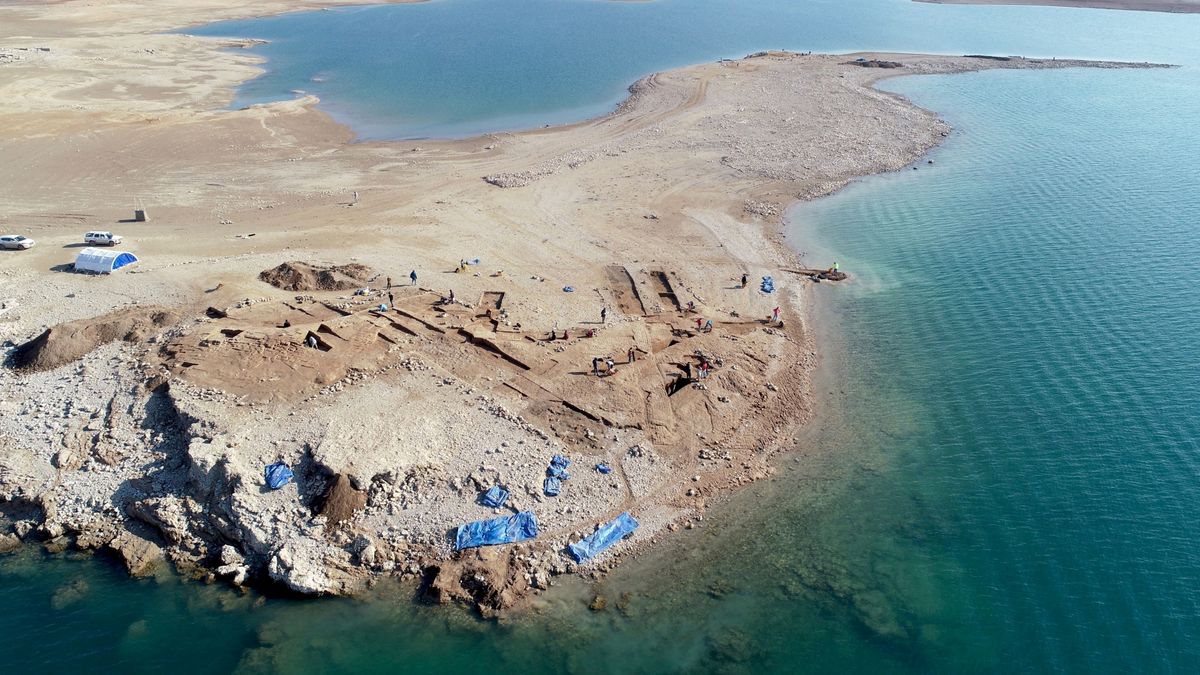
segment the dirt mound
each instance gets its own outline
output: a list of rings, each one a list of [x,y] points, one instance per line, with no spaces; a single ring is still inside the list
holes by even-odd
[[[332,526],[351,518],[358,511],[366,506],[366,492],[354,489],[348,477],[344,474],[339,474],[332,482],[320,501],[320,505],[317,510],[317,515],[324,515]]]
[[[129,342],[139,342],[175,323],[179,317],[175,311],[157,306],[142,306],[119,310],[96,317],[61,324],[50,328],[35,338],[17,347],[12,354],[10,364],[17,369],[40,371],[52,369],[78,359],[102,345],[118,340]]]
[[[295,291],[335,291],[355,289],[362,287],[368,279],[375,275],[374,270],[367,266],[354,263],[343,265],[314,265],[298,261],[288,261],[270,269],[262,271],[259,275],[259,279],[282,290]]]

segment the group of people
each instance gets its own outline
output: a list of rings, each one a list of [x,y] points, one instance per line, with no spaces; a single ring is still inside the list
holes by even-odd
[[[417,278],[417,274],[415,269],[410,272],[409,276],[411,285],[416,285]],[[388,276],[390,277],[386,277],[386,288],[389,289],[393,287],[392,277]]]
[[[592,372],[594,376],[610,375],[615,373],[616,361],[610,356],[604,357],[594,357],[592,361]],[[636,347],[630,346],[627,352],[627,359],[626,364],[633,364],[636,360]],[[605,366],[605,370],[601,372],[600,367],[601,363]]]
[[[592,360],[592,372],[594,376],[610,375],[615,373],[615,362],[611,356],[606,357],[594,357]],[[605,366],[605,370],[601,372],[600,367],[601,363]]]

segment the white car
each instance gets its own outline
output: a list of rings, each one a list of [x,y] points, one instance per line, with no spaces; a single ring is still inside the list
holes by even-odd
[[[114,246],[120,244],[123,238],[110,232],[104,231],[92,231],[86,233],[84,237],[85,243],[93,245],[104,246]]]
[[[28,249],[35,245],[36,241],[21,235],[4,235],[0,237],[0,248],[22,250]]]

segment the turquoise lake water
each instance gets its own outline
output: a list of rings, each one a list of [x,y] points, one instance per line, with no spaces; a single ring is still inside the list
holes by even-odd
[[[320,96],[324,110],[353,127],[363,139],[460,136],[578,121],[610,111],[623,98],[630,83],[651,72],[776,48],[819,51],[890,50],[932,53],[989,53],[1161,61],[1200,64],[1200,16],[1039,8],[945,6],[894,0],[658,0],[646,3],[599,0],[435,0],[419,4],[344,8],[186,29],[191,34],[265,39],[271,42],[253,50],[270,60],[268,73],[242,87],[234,106],[292,98],[299,89]]]
[[[484,668],[503,673],[818,672],[1192,672],[1200,662],[1200,248],[1200,68],[1169,70],[1001,72],[888,80],[886,87],[942,114],[957,130],[919,169],[865,179],[832,197],[792,209],[790,237],[814,262],[837,259],[855,275],[853,283],[813,288],[823,363],[818,384],[824,408],[774,479],[752,486],[706,517],[703,525],[619,570],[599,587],[613,609],[594,614],[585,608],[593,590],[576,580],[559,586],[538,615],[502,625],[478,621],[459,609],[416,606],[409,588],[385,586],[373,602],[267,600],[173,579],[131,581],[106,562],[26,552],[0,560],[0,660],[11,672],[105,670],[140,672],[466,672]],[[796,28],[848,47],[1036,53],[1057,41],[1065,54],[1197,62],[1197,17],[1014,8],[966,8],[870,3],[815,3],[802,15],[830,26]],[[657,4],[497,2],[511,11],[488,14],[492,29],[524,41],[549,3],[629,17]],[[596,20],[581,49],[624,55],[645,41],[626,23]],[[362,13],[384,12],[374,9],[299,15],[246,24],[257,37],[297,21],[310,32]],[[608,106],[604,93],[617,67],[569,78],[590,95],[570,100],[564,112]],[[459,8],[468,25],[483,4],[457,0],[389,10],[398,21]],[[717,22],[696,19],[675,42],[687,61],[726,56],[691,52],[693,37]],[[528,120],[524,99],[490,117],[476,109],[470,125]],[[728,8],[729,4],[664,2],[658,12]],[[782,45],[743,35],[728,49],[745,51]],[[528,56],[517,42],[498,51],[518,70]],[[418,130],[407,119],[375,128],[397,136]],[[376,99],[352,100],[347,109],[379,112]],[[653,59],[616,87],[660,64]],[[784,6],[764,1],[768,19]]]

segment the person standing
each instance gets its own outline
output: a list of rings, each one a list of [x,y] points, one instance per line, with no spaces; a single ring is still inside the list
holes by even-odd
[[[409,275],[411,282],[411,284],[415,286],[417,279],[417,274],[415,270],[412,270]]]
[[[388,293],[389,303],[389,308],[394,308],[394,295],[390,292]]]
[[[607,307],[602,307],[600,314],[602,324],[606,323],[607,311]]]
[[[359,200],[359,194],[357,190],[356,190],[354,191],[353,192],[353,204],[357,204]]]
[[[773,322],[778,322],[780,314],[780,307],[776,306],[773,310],[772,318]]]
[[[748,283],[748,274],[744,273],[741,276],[741,287],[743,288],[747,287]]]
[[[628,350],[628,356],[627,363],[630,364],[634,363],[636,358],[635,348],[632,345]]]
[[[386,288],[389,289],[392,287],[392,280],[390,276],[386,278]]]

